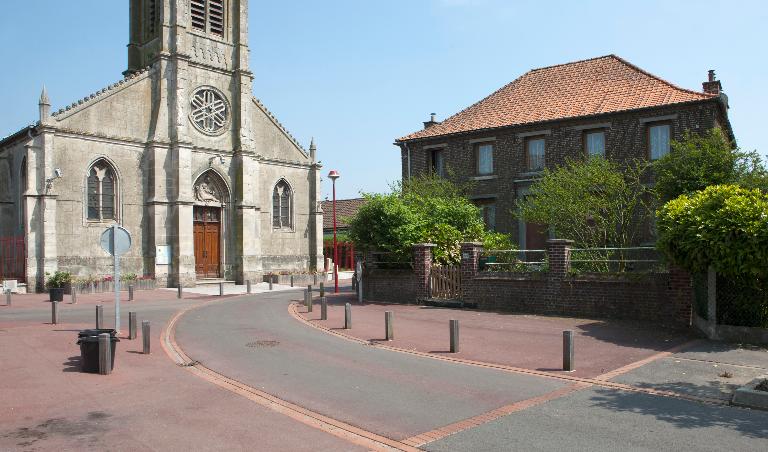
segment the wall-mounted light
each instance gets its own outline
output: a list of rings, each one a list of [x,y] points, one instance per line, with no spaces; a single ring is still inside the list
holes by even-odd
[[[60,168],[56,168],[55,167],[53,176],[46,179],[46,191],[49,191],[52,187],[53,181],[55,180],[63,177],[63,172]]]

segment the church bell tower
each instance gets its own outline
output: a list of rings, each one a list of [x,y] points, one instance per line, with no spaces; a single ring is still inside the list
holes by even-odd
[[[193,237],[193,208],[196,202],[194,186],[206,171],[214,171],[230,179],[231,192],[222,201],[222,215],[230,226],[222,236],[222,252],[235,258],[227,259],[227,267],[221,271],[222,277],[231,275],[239,281],[259,270],[245,262],[246,256],[260,255],[257,245],[258,237],[253,237],[258,213],[256,206],[257,189],[254,175],[258,174],[258,161],[255,155],[251,121],[254,105],[252,97],[252,74],[249,70],[248,29],[248,0],[130,0],[130,36],[127,73],[133,73],[149,67],[153,84],[151,123],[147,142],[150,188],[149,211],[153,225],[153,240],[155,247],[171,246],[171,267],[155,266],[156,275],[166,271],[169,284],[194,285],[196,270]],[[170,233],[165,227],[172,224]]]

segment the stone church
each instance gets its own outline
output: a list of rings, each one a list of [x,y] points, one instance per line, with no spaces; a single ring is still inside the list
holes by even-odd
[[[320,200],[320,169],[313,142],[307,152],[252,93],[253,75],[249,68],[248,0],[131,0],[128,67],[122,80],[52,114],[47,93],[43,90],[39,103],[39,122],[0,140],[0,237],[23,237],[23,277],[30,288],[41,289],[47,271],[66,270],[77,276],[100,276],[112,273],[112,258],[100,248],[99,237],[108,226],[118,223],[132,234],[132,249],[121,260],[122,271],[154,276],[162,286],[192,286],[207,279],[258,280],[266,273],[280,271],[303,272],[317,270],[322,264],[322,210]]]

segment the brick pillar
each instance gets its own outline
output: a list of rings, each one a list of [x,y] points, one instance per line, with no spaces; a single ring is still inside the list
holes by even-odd
[[[564,279],[570,269],[570,264],[571,246],[575,243],[571,240],[561,239],[552,239],[547,241],[547,255],[549,263],[549,276],[558,279]]]
[[[474,279],[478,273],[480,256],[483,249],[482,243],[474,242],[461,243],[461,298],[464,303],[477,304],[473,297],[477,292],[474,288]]]
[[[429,282],[432,263],[432,249],[437,245],[425,243],[423,244],[417,244],[413,245],[413,267],[416,279],[416,294],[417,302],[426,299],[430,297],[430,289]]]
[[[677,326],[687,326],[691,325],[693,293],[692,279],[689,273],[681,268],[671,264],[669,271],[669,287],[668,298],[672,308],[671,317],[668,323]]]

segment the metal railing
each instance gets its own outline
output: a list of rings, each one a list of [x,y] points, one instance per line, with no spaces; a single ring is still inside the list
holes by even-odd
[[[548,262],[546,250],[488,250],[482,252],[479,264],[479,271],[494,272],[515,272],[519,273],[534,272],[544,272],[548,271]]]
[[[656,248],[652,247],[601,247],[597,248],[572,248],[570,258],[571,271],[575,273],[589,272],[598,273],[617,273],[662,271],[665,267]]]

